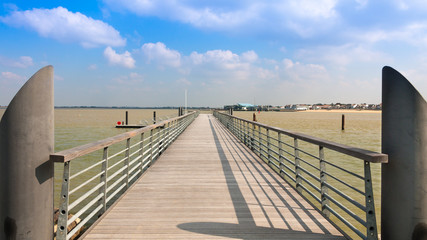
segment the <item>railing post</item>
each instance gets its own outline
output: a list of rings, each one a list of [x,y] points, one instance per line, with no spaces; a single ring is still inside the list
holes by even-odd
[[[234,128],[235,136],[239,139],[240,139],[239,126],[239,122],[238,120],[233,118],[234,124]]]
[[[242,124],[241,120],[238,120],[239,132],[239,138],[241,142],[243,140],[242,135]]]
[[[129,154],[130,150],[130,139],[129,137],[126,141],[126,150],[125,154],[126,154],[124,163],[127,167],[126,168],[126,188],[129,188],[129,164],[130,160],[129,158],[130,152]]]
[[[326,167],[326,165],[324,157],[324,148],[323,146],[319,146],[319,159],[320,179],[321,199],[321,208],[323,215],[327,217],[328,218],[330,217],[330,213],[326,206],[329,206],[329,200],[326,196],[327,193],[328,195],[328,189],[325,183],[327,182]]]
[[[103,150],[103,161],[104,161],[101,166],[101,172],[103,172],[104,173],[100,175],[100,182],[105,184],[99,189],[99,193],[102,193],[103,195],[100,201],[102,201],[103,207],[101,210],[101,214],[105,213],[106,209],[107,197],[107,180],[108,174],[107,176],[108,162],[108,147],[105,147]]]
[[[371,173],[370,164],[368,161],[364,161],[364,173],[365,189],[365,193],[366,215],[366,235],[368,240],[377,240],[378,238],[378,233],[376,223],[375,207],[374,200],[372,183],[371,178]]]
[[[164,140],[164,136],[165,124],[163,128],[159,127],[160,133],[159,131],[158,142],[158,158],[161,154],[163,149]]]
[[[251,150],[254,151],[255,149],[254,147],[255,143],[254,145],[255,131],[255,124],[252,124],[252,127],[251,134],[252,132],[250,140],[251,144]]]
[[[246,146],[246,139],[247,141],[246,136],[245,127],[245,123],[242,119],[241,121],[241,125],[242,135],[242,141]]]
[[[297,191],[301,193],[301,188],[300,186],[302,181],[300,177],[301,173],[300,166],[299,154],[298,145],[298,139],[296,138],[294,138],[294,146],[295,164],[295,171],[296,187]]]
[[[259,139],[258,146],[259,150],[258,154],[261,159],[262,154],[261,156],[262,150],[262,138],[261,131],[261,127],[258,127],[258,141]]]
[[[248,142],[247,131],[247,123],[245,122],[243,122],[243,127],[244,131],[243,129],[244,137],[244,143],[247,147],[248,146]]]
[[[153,163],[153,136],[154,138],[153,133],[154,132],[152,128],[150,131],[150,162],[149,166],[150,165]]]
[[[270,130],[268,129],[266,129],[267,133],[266,131],[267,135],[267,159],[269,165],[271,162],[271,157],[270,142]]]
[[[141,134],[140,140],[139,153],[141,165],[141,174],[144,171],[143,166],[144,165],[143,162],[144,157],[143,154],[144,150],[143,152],[144,143],[143,145],[144,139],[144,132],[142,133]]]
[[[283,165],[284,165],[282,157],[283,152],[282,147],[282,140],[281,135],[282,135],[279,131],[278,133],[278,151],[279,157],[278,155],[279,163],[279,168],[280,166],[279,172],[280,170],[279,175],[281,175],[283,171]]]
[[[250,129],[250,125],[247,121],[246,123],[246,127],[245,129],[247,141],[247,145],[250,149],[251,147],[251,142]]]
[[[169,145],[170,135],[170,123],[167,123],[167,125],[165,125],[166,131],[165,135],[166,135],[165,139],[164,140],[166,147]]]
[[[69,191],[70,169],[70,162],[65,162],[64,165],[62,183],[61,193],[59,205],[59,213],[57,226],[56,239],[59,240],[65,240],[67,239],[68,229],[68,215],[69,195]]]
[[[168,123],[168,146],[172,143],[173,139],[173,134],[172,136],[173,132],[173,122],[169,122],[171,123]]]
[[[241,121],[238,119],[235,120],[238,122],[238,135],[237,135],[239,140],[242,141],[241,130]]]
[[[238,138],[238,130],[236,129],[238,129],[237,125],[238,127],[237,120],[233,118],[232,119],[232,125],[233,129],[232,131],[237,138]]]

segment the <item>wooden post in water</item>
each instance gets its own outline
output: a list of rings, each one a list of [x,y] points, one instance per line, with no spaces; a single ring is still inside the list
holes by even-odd
[[[125,116],[125,124],[128,125],[128,111],[126,111]]]
[[[0,121],[0,239],[53,239],[53,181],[54,169],[53,162],[49,158],[54,149],[54,115],[53,66],[48,66],[41,69],[30,78],[15,96],[9,105]]]
[[[153,124],[157,123],[156,122],[156,111],[153,111]]]
[[[389,240],[411,239],[416,240],[427,239],[427,124],[427,103],[420,94],[405,77],[395,70],[389,67],[384,67],[382,73],[382,152],[388,154],[389,162],[382,164],[381,182],[382,186],[381,219],[381,238]]]
[[[256,115],[256,113],[253,113],[253,121],[256,122],[257,122]],[[256,127],[254,124],[254,129],[256,129]]]
[[[342,114],[342,122],[341,127],[342,125],[341,130],[345,130],[345,116],[346,115]]]

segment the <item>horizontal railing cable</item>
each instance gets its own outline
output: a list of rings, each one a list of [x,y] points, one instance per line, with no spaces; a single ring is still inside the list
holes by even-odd
[[[388,163],[388,155],[348,146],[304,134],[298,133],[252,121],[215,111],[214,116],[244,144],[254,152],[276,172],[302,195],[309,199],[314,199],[311,203],[317,209],[328,219],[334,223],[348,238],[378,239],[377,227],[369,162],[376,163]],[[325,156],[325,148],[332,152],[333,157],[340,153],[348,158],[353,158],[354,164],[360,164],[360,170],[366,174],[360,175],[357,170],[342,166],[341,157],[334,157],[330,159]],[[364,187],[365,191],[360,191],[355,182]],[[350,197],[360,193],[363,199]],[[330,213],[337,218],[332,219]]]
[[[51,154],[50,160],[57,163],[62,163],[64,167],[59,207],[58,225],[55,239],[62,240],[69,239],[81,229],[85,229],[104,213],[109,206],[123,194],[135,180],[144,173],[162,153],[186,128],[198,116],[198,112],[192,112],[185,115],[162,121],[151,125],[102,140]],[[75,220],[77,224],[73,229],[67,229]],[[86,168],[82,161],[94,163]],[[79,163],[72,167],[74,172],[70,172],[70,164]],[[99,154],[99,150],[104,151]],[[101,155],[98,159],[97,154]]]

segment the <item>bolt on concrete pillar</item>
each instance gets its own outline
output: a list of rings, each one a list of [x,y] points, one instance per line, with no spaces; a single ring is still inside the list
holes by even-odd
[[[54,116],[53,93],[53,66],[48,66],[43,68],[31,77],[15,96],[4,113],[0,123],[0,239],[53,239],[53,162],[49,161],[49,155],[54,151]]]
[[[418,240],[427,238],[427,103],[416,89],[397,71],[389,67],[384,67],[382,74],[382,152],[388,154],[389,162],[382,165],[382,184],[381,229],[382,239],[392,240],[411,239]]]

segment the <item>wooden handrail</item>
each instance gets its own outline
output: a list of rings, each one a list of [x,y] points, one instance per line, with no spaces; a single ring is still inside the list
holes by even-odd
[[[253,121],[248,120],[223,113],[219,112],[217,113],[230,117],[267,129],[295,138],[314,144],[345,154],[373,163],[388,163],[388,155],[386,154],[376,152],[364,149],[353,147],[338,143],[315,137],[308,135],[287,130],[281,128],[275,127]]]
[[[120,142],[126,139],[131,138],[137,135],[165,125],[166,124],[186,117],[196,113],[197,112],[192,112],[181,116],[173,118],[151,125],[131,131],[127,132],[111,137],[101,140],[76,147],[58,152],[50,155],[50,160],[54,162],[58,162],[63,163],[95,151],[112,145],[116,143]]]

